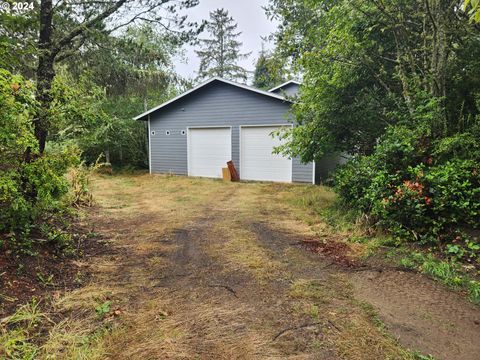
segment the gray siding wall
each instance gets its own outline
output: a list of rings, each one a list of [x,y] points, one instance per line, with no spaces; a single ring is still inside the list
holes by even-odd
[[[285,86],[274,91],[271,93],[276,93],[281,95],[289,97],[297,95],[300,87],[299,85],[294,83],[292,83],[285,85]]]
[[[315,183],[322,183],[330,179],[330,178],[337,167],[344,164],[348,162],[348,158],[349,158],[348,154],[336,153],[331,153],[329,154],[325,154],[320,160],[316,161],[315,166],[316,167],[315,172]]]
[[[213,82],[203,88],[180,99],[157,112],[150,114],[150,133],[155,131],[154,135],[150,134],[151,143],[151,169],[153,173],[171,173],[183,175],[188,175],[187,144],[187,135],[182,135],[182,130],[192,127],[232,126],[232,158],[239,172],[239,154],[240,150],[239,137],[239,127],[245,125],[290,124],[287,117],[290,104],[243,89],[219,82]],[[292,176],[294,182],[312,182],[313,170],[312,164],[303,165],[298,159],[293,159],[293,169]],[[166,135],[166,131],[170,131],[170,135]]]
[[[292,167],[293,168],[292,177],[293,182],[304,182],[311,183],[314,181],[313,176],[313,163],[303,164],[301,163],[300,159],[294,157]]]

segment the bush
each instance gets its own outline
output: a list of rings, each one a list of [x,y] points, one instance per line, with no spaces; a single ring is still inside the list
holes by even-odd
[[[65,174],[69,167],[78,163],[78,152],[73,148],[65,148],[53,149],[42,154],[38,153],[36,140],[33,134],[32,121],[37,105],[34,99],[34,89],[31,83],[24,81],[21,77],[12,75],[4,70],[0,70],[0,199],[0,239],[9,239],[11,245],[20,245],[25,251],[30,243],[27,239],[31,230],[38,226],[37,221],[46,221],[55,212],[63,208],[63,199],[69,187]]]
[[[459,142],[463,140],[472,146],[472,150],[476,145],[472,140],[471,134],[457,135],[432,144],[428,130],[422,129],[410,129],[398,126],[390,129],[380,141],[372,155],[357,158],[347,164],[337,172],[335,179],[335,187],[343,202],[373,216],[378,225],[392,232],[399,239],[411,241],[419,241],[425,244],[440,245],[462,236],[460,228],[478,228],[480,224],[480,191],[479,162],[475,151],[471,151],[469,160],[464,152],[458,152]],[[462,156],[452,157],[453,151]]]

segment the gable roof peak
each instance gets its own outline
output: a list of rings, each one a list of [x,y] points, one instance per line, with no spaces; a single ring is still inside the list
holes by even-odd
[[[292,102],[292,101],[278,94],[273,93],[255,88],[244,84],[242,84],[229,80],[216,76],[203,82],[189,90],[163,103],[158,106],[146,111],[143,113],[133,118],[135,120],[139,120],[143,118],[151,113],[160,109],[176,101],[185,96],[194,92],[215,81],[217,81],[233,86],[274,98],[287,102]]]
[[[269,90],[267,91],[272,92],[273,92],[284,87],[288,85],[293,84],[300,86],[301,84],[301,83],[295,80],[291,79]]]

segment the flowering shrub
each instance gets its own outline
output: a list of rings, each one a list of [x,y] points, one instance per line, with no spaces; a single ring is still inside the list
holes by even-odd
[[[438,245],[450,242],[462,234],[462,230],[480,228],[480,160],[475,158],[468,159],[449,156],[449,160],[437,160],[435,156],[436,144],[430,144],[428,130],[412,130],[402,127],[396,127],[387,132],[386,136],[381,139],[373,155],[355,159],[339,170],[336,175],[335,186],[343,202],[373,216],[379,226],[389,230],[400,239]],[[448,151],[445,146],[449,141],[441,141],[443,159]],[[458,147],[458,138],[450,143]],[[471,152],[471,156],[475,157],[476,152]]]

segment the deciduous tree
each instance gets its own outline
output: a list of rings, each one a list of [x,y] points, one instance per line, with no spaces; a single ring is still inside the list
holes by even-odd
[[[179,1],[167,0],[139,0],[71,1],[61,1],[54,5],[52,0],[41,0],[39,10],[38,61],[36,71],[37,98],[41,106],[39,111],[34,121],[35,135],[39,142],[39,151],[43,152],[48,134],[50,118],[49,111],[52,100],[51,93],[52,84],[55,76],[55,64],[78,52],[84,45],[88,38],[99,32],[113,33],[119,29],[135,22],[149,22],[176,31],[180,31],[182,40],[193,34],[192,30],[186,22],[186,16],[178,16],[178,10],[182,7],[190,7],[197,4],[199,0],[183,0]]]
[[[305,72],[301,101],[295,107],[295,114],[300,126],[296,127],[289,148],[294,154],[300,154],[306,160],[311,160],[330,150],[336,150],[367,154],[372,152],[378,139],[389,126],[401,123],[414,126],[420,122],[428,122],[434,135],[441,138],[455,131],[478,113],[475,98],[480,85],[480,79],[478,75],[479,50],[478,30],[467,20],[458,3],[434,0],[342,1],[271,0],[268,14],[280,20],[281,26],[275,37],[281,51],[292,59],[298,68]]]

